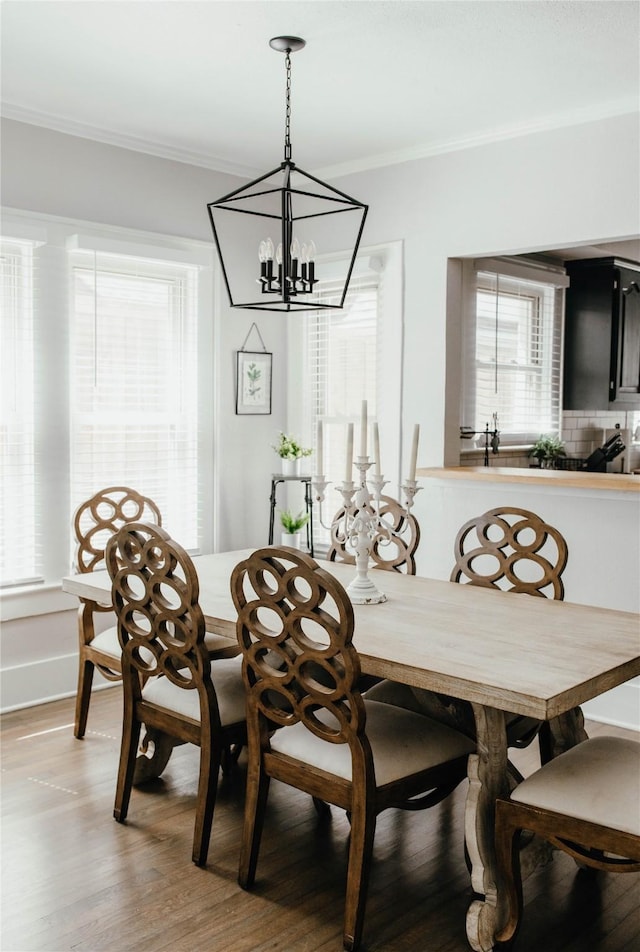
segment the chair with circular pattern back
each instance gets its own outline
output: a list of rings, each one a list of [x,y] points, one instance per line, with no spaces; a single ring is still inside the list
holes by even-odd
[[[114,814],[118,823],[126,820],[132,788],[141,726],[158,731],[179,743],[192,743],[201,749],[192,860],[198,867],[206,864],[215,807],[219,769],[228,772],[235,759],[232,748],[239,749],[246,742],[245,692],[239,656],[211,661],[205,640],[205,620],[199,604],[199,580],[190,556],[161,527],[137,522],[123,526],[107,543],[105,558],[112,585],[112,593],[120,645],[124,702],[123,727]]]
[[[503,589],[509,591],[562,600],[564,596],[564,587],[561,577],[567,562],[567,544],[560,532],[528,509],[498,507],[464,523],[458,533],[454,546],[456,562],[451,574],[451,581]]]
[[[561,600],[565,597],[562,575],[567,563],[568,551],[566,541],[559,531],[531,511],[513,507],[497,507],[469,520],[458,531],[454,545],[455,564],[450,577],[451,582],[499,589],[505,591]],[[422,712],[467,733],[471,737],[475,737],[475,723],[472,709],[469,703],[432,692],[384,680],[369,691],[367,696]],[[507,732],[509,747],[526,747],[538,734],[543,763],[550,759],[550,738],[546,726],[534,719],[518,715],[508,715]],[[519,777],[517,771],[512,767],[513,776]]]
[[[353,950],[360,946],[377,814],[388,808],[421,809],[442,801],[466,776],[467,755],[475,749],[469,738],[424,716],[390,705],[365,700],[359,690],[360,658],[352,642],[354,631],[354,609],[342,585],[309,556],[293,549],[272,547],[258,550],[235,567],[231,579],[231,591],[238,614],[237,633],[243,656],[243,675],[247,696],[248,774],[239,874],[239,885],[247,889],[253,886],[271,777],[348,811],[351,824],[348,853],[343,939],[344,949]],[[322,682],[316,675],[322,669]]]
[[[153,500],[128,487],[106,487],[80,505],[74,514],[73,527],[76,541],[75,570],[81,574],[104,569],[105,548],[112,535],[126,523],[140,520],[162,525],[161,511]],[[115,625],[95,635],[94,613],[113,611],[111,605],[101,605],[91,600],[81,598],[78,616],[79,650],[79,666],[74,729],[74,735],[81,739],[85,733],[90,703],[94,669],[109,681],[121,681],[120,647]]]

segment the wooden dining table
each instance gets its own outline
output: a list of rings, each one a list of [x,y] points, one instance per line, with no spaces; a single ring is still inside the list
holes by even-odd
[[[551,753],[554,757],[587,737],[579,705],[640,674],[640,618],[638,614],[557,601],[392,572],[376,573],[376,583],[388,599],[376,605],[354,605],[355,619],[354,641],[365,673],[468,701],[472,705],[477,735],[477,751],[469,757],[469,784],[465,812],[465,839],[471,866],[471,884],[476,897],[468,910],[466,924],[468,941],[475,952],[491,952],[502,915],[500,888],[495,872],[494,813],[496,798],[510,792],[505,715],[506,711],[547,722]],[[228,653],[235,640],[235,613],[229,583],[233,567],[255,550],[249,549],[194,557],[200,583],[200,599],[211,649]],[[110,582],[106,571],[65,577],[62,586],[66,592],[110,604]],[[355,575],[354,566],[341,563],[320,562],[346,587]]]

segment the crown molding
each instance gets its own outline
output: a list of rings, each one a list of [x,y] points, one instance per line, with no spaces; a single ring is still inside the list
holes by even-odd
[[[313,169],[312,174],[325,179],[330,179],[486,145],[539,133],[627,115],[639,115],[639,103],[636,96],[605,104],[573,110],[530,122],[513,124],[489,131],[459,138],[434,142],[369,156]],[[2,116],[6,118],[158,157],[244,178],[251,179],[263,174],[264,169],[235,163],[209,154],[183,149],[172,145],[125,134],[79,122],[59,115],[46,114],[11,103],[2,103]]]
[[[176,147],[172,145],[125,134],[79,122],[59,115],[47,114],[11,103],[2,102],[1,113],[4,118],[50,129],[62,133],[92,140],[106,144],[139,152],[240,177],[253,178],[263,173],[263,169],[243,165],[208,154]]]
[[[486,145],[539,133],[627,115],[634,115],[640,117],[640,101],[635,96],[607,104],[568,111],[564,113],[534,121],[514,124],[465,137],[425,144],[314,169],[313,174],[321,178],[331,179],[352,174]]]

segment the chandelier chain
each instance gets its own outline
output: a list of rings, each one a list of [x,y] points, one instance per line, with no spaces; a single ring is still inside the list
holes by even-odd
[[[285,146],[284,155],[285,161],[291,160],[291,144],[290,131],[291,109],[291,64],[290,51],[287,51],[285,59],[286,75],[286,100],[285,123]]]

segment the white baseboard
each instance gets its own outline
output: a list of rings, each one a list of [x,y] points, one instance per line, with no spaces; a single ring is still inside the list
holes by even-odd
[[[582,705],[583,712],[586,717],[599,722],[632,730],[640,731],[640,682],[636,679],[633,681],[625,683]]]
[[[1,701],[0,714],[45,703],[62,698],[75,696],[77,687],[78,657],[76,653],[70,654],[2,669],[0,673],[0,695]],[[107,681],[96,671],[94,675],[93,689],[97,690],[114,686]]]

